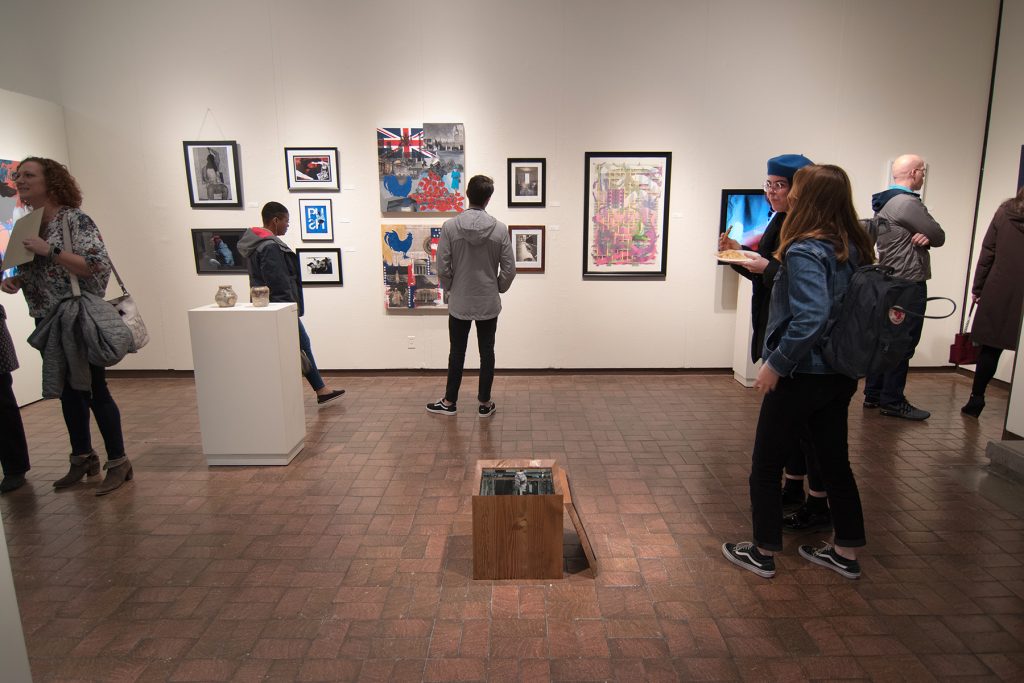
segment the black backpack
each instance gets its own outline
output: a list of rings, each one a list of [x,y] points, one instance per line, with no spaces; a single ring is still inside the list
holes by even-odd
[[[915,282],[895,277],[893,267],[870,265],[856,269],[847,290],[838,303],[833,306],[831,318],[823,338],[823,357],[836,372],[855,379],[888,371],[897,366],[911,350],[913,339],[907,317],[914,316],[938,319],[949,317],[956,311],[956,302],[945,297],[929,297],[922,303]],[[921,304],[940,299],[948,301],[953,305],[953,311],[943,316],[923,316],[907,309],[921,308]]]

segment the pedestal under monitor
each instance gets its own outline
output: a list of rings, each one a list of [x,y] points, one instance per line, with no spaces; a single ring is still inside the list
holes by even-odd
[[[297,307],[295,303],[273,303],[261,309],[248,304],[223,309],[214,305],[192,309],[188,311],[203,450],[209,465],[287,465],[304,446],[305,421],[299,353]]]

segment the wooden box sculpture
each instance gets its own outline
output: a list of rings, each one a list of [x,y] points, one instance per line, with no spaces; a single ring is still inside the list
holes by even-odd
[[[563,493],[555,460],[496,460],[477,462],[475,494],[472,499],[473,525],[473,579],[562,579]]]

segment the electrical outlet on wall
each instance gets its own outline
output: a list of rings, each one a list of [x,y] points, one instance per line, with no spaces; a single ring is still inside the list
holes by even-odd
[[[415,340],[415,336],[408,336],[407,338],[408,342],[407,347],[409,349],[415,349],[416,347]]]

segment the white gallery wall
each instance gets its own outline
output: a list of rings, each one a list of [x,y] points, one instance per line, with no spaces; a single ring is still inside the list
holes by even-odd
[[[929,163],[926,203],[947,231],[947,244],[934,252],[930,293],[961,300],[967,275],[998,8],[998,0],[775,0],[633,0],[438,0],[427,9],[415,2],[242,0],[157,2],[41,0],[20,6],[0,27],[8,59],[0,87],[60,102],[64,109],[70,167],[84,187],[86,211],[95,218],[151,329],[152,344],[119,368],[191,369],[186,310],[211,302],[218,284],[230,282],[245,299],[246,277],[196,275],[189,229],[247,227],[259,223],[258,208],[268,200],[283,201],[296,215],[300,196],[330,196],[334,202],[335,242],[343,251],[344,288],[307,288],[305,321],[319,365],[325,368],[444,368],[448,348],[445,316],[388,315],[384,309],[379,228],[382,222],[434,222],[381,220],[378,201],[375,127],[462,121],[467,129],[467,174],[489,173],[498,186],[490,211],[504,223],[547,225],[548,257],[545,274],[521,274],[505,297],[497,349],[500,368],[731,367],[738,276],[714,262],[721,188],[760,186],[768,157],[792,151],[848,169],[860,213],[868,214],[870,194],[885,188],[887,163],[902,152],[919,152]],[[667,278],[660,281],[583,281],[583,160],[586,151],[666,151],[673,153]],[[181,141],[228,139],[240,143],[244,209],[192,210],[188,200]],[[284,146],[337,146],[344,191],[323,195],[288,194],[284,169]],[[548,164],[548,209],[507,209],[505,191],[506,157],[546,157]],[[943,366],[960,315],[928,323],[914,365]],[[39,50],[36,26],[47,26],[46,50]]]

